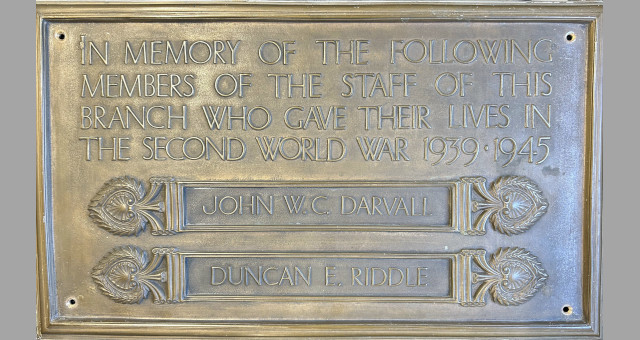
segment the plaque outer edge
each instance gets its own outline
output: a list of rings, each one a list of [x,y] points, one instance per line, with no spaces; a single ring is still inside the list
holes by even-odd
[[[36,187],[37,283],[36,331],[38,339],[94,339],[98,335],[103,339],[120,339],[125,336],[170,339],[200,338],[210,336],[376,336],[410,337],[423,336],[455,338],[464,337],[504,337],[523,339],[601,339],[601,227],[602,179],[602,1],[566,2],[484,2],[406,3],[402,2],[358,4],[356,13],[350,12],[356,5],[342,2],[335,4],[325,3],[321,6],[285,3],[274,4],[246,3],[223,4],[198,2],[198,9],[194,11],[192,2],[125,3],[38,1],[36,5],[36,51],[37,151]],[[587,132],[585,178],[585,208],[583,278],[585,313],[583,322],[558,324],[530,323],[526,325],[492,324],[468,324],[464,325],[400,323],[387,324],[375,323],[184,323],[177,324],[136,322],[127,324],[126,328],[115,322],[63,320],[56,315],[55,292],[48,283],[55,281],[52,259],[52,218],[50,188],[50,160],[49,147],[46,143],[49,131],[47,122],[48,102],[47,75],[44,71],[46,62],[44,33],[46,21],[83,19],[106,21],[130,20],[134,18],[147,19],[172,19],[199,18],[266,20],[322,20],[357,19],[375,21],[394,21],[403,18],[426,20],[543,21],[581,22],[589,25],[587,76]]]

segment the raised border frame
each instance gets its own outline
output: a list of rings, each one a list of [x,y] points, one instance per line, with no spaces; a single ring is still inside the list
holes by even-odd
[[[473,1],[407,2],[403,1],[377,2],[303,2],[251,3],[188,1],[182,2],[135,2],[49,1],[36,3],[37,138],[36,211],[37,258],[37,334],[39,338],[56,339],[120,338],[130,336],[170,339],[198,338],[210,336],[379,336],[410,337],[421,336],[444,337],[495,337],[506,336],[525,339],[550,338],[592,339],[601,337],[600,309],[601,303],[601,276],[602,126],[602,2],[597,0],[548,2],[537,0],[527,2],[507,0],[503,1]],[[327,20],[397,21],[416,20],[443,21],[514,21],[581,22],[589,25],[587,83],[586,152],[589,157],[585,157],[585,223],[583,231],[584,265],[583,278],[585,314],[582,322],[570,323],[489,324],[405,323],[289,323],[285,322],[207,323],[130,322],[126,326],[112,322],[62,321],[56,314],[56,303],[48,298],[53,290],[48,283],[55,281],[52,260],[46,255],[52,248],[52,233],[49,147],[46,143],[48,102],[45,45],[44,28],[47,21],[87,21],[186,20],[224,19],[231,20],[292,21]]]

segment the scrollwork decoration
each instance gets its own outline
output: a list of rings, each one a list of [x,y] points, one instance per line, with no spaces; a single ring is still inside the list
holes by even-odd
[[[89,205],[89,215],[97,225],[116,235],[127,236],[137,235],[146,228],[147,223],[151,224],[153,234],[166,234],[162,219],[154,213],[164,213],[165,209],[164,202],[160,201],[154,202],[163,187],[163,182],[152,178],[150,191],[146,192],[143,182],[127,176],[112,179],[104,184]]]
[[[167,281],[167,271],[160,268],[163,261],[162,255],[172,249],[154,248],[154,258],[150,261],[146,252],[137,247],[129,246],[117,247],[102,259],[94,268],[92,274],[94,280],[103,293],[118,303],[129,304],[141,303],[151,291],[156,303],[168,302],[162,283]]]
[[[507,235],[520,234],[527,230],[546,213],[548,206],[548,201],[543,197],[542,192],[535,183],[526,177],[518,176],[499,177],[487,190],[484,178],[467,178],[463,180],[473,183],[474,189],[487,201],[472,201],[473,212],[480,212],[475,224],[477,230],[484,230],[483,225],[489,220],[496,231]]]
[[[548,275],[537,258],[528,251],[522,248],[512,247],[514,248],[500,248],[493,254],[487,263],[485,256],[485,251],[475,251],[472,255],[475,262],[485,273],[472,272],[472,283],[480,284],[476,291],[474,301],[467,305],[484,305],[484,297],[488,290],[493,301],[502,305],[508,306],[519,305],[529,300],[543,287]]]

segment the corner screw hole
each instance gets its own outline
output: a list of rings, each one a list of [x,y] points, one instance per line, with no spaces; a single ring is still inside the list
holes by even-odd
[[[574,42],[576,40],[576,36],[575,33],[571,32],[568,32],[566,36],[566,40],[569,42]]]
[[[567,315],[571,315],[573,311],[571,306],[567,305],[565,305],[562,309],[563,314]]]
[[[62,40],[60,41],[65,40],[66,36],[64,32],[57,32],[55,35],[57,39]]]
[[[77,300],[74,298],[69,298],[66,303],[66,304],[68,308],[72,308],[77,306]]]

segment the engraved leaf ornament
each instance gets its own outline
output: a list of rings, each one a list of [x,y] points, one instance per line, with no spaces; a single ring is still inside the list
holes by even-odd
[[[548,206],[548,201],[543,197],[542,192],[535,183],[525,177],[519,176],[509,176],[505,177],[501,177],[493,183],[488,191],[484,184],[484,179],[473,182],[476,190],[487,202],[473,202],[473,211],[482,211],[476,222],[476,224],[484,224],[489,218],[494,228],[499,232],[508,235],[523,233],[537,221],[546,213]]]
[[[122,303],[138,303],[145,299],[149,290],[147,286],[141,283],[139,275],[149,264],[146,252],[134,247],[121,247],[115,249],[101,260],[94,268],[93,273],[94,280],[105,294],[117,302]]]
[[[477,294],[483,294],[488,290],[493,300],[498,303],[504,305],[519,305],[531,299],[535,294],[544,284],[548,276],[538,259],[528,251],[522,248],[501,248],[492,255],[488,263],[484,259],[484,257],[476,258],[477,263],[482,269],[486,271],[486,274],[474,273],[474,283],[482,283],[478,290]]]
[[[162,223],[152,212],[162,212],[164,207],[162,202],[150,203],[158,194],[159,188],[154,182],[149,193],[145,192],[144,184],[136,179],[126,176],[112,179],[105,184],[96,195],[89,205],[89,215],[97,225],[116,235],[129,236],[139,234],[149,222],[155,227]]]

